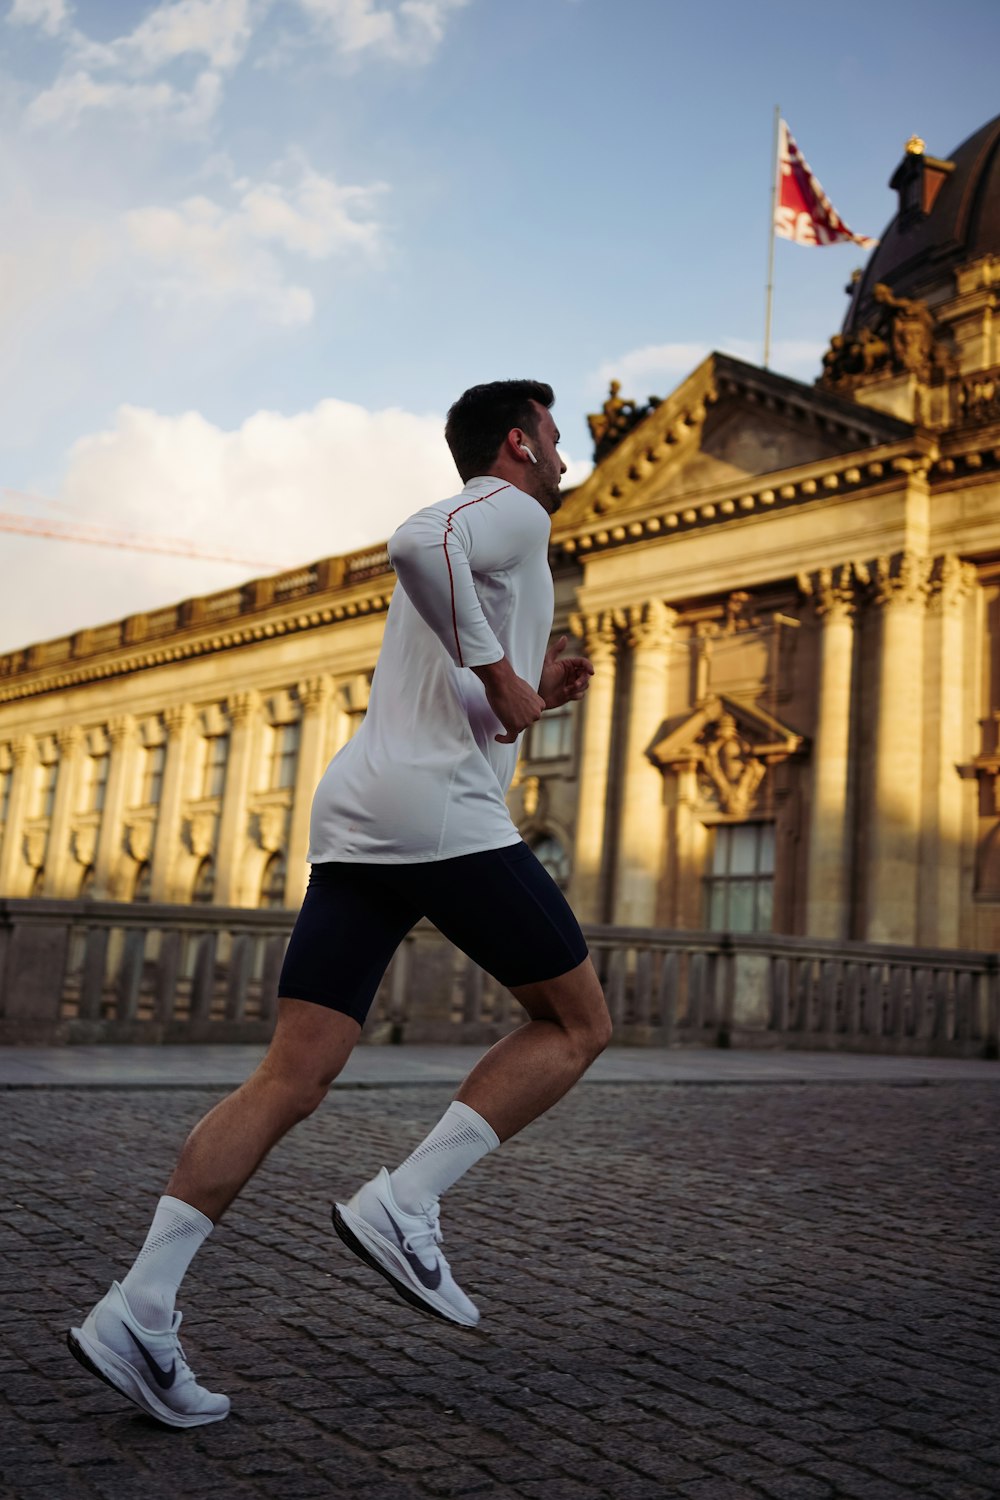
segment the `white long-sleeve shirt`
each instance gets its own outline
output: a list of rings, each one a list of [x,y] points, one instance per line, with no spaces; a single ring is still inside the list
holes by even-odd
[[[548,563],[550,518],[538,501],[492,475],[471,479],[459,495],[424,508],[402,524],[390,540],[388,552],[398,580],[390,605],[364,724],[327,767],[313,800],[308,860],[395,863],[432,861],[515,844],[520,836],[504,804],[521,744],[498,744],[494,736],[505,731],[488,704],[482,683],[470,668],[507,658],[516,674],[537,687],[553,618],[553,585]]]

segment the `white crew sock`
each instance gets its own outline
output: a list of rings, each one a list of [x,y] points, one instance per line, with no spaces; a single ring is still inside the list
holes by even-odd
[[[151,1331],[165,1331],[171,1327],[177,1291],[194,1255],[213,1228],[212,1221],[195,1208],[176,1198],[164,1195],[159,1200],[149,1232],[136,1260],[121,1284],[128,1305],[138,1322]]]
[[[430,1205],[480,1159],[500,1144],[499,1138],[484,1118],[463,1103],[455,1101],[426,1138],[390,1176],[393,1193],[399,1206],[408,1212],[415,1213]]]

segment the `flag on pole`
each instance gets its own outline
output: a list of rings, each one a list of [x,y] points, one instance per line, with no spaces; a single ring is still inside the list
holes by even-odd
[[[786,122],[782,118],[779,123],[778,146],[778,190],[775,196],[773,229],[776,235],[804,245],[821,246],[851,241],[867,250],[878,244],[877,240],[853,233],[843,222],[810,169],[790,133]]]

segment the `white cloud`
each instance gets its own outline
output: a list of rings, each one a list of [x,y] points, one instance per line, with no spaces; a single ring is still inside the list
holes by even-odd
[[[72,449],[60,496],[78,520],[125,530],[196,539],[202,549],[273,558],[275,567],[290,566],[383,541],[410,512],[461,487],[443,438],[444,417],[389,409],[378,411],[330,398],[310,410],[289,416],[261,410],[235,430],[222,430],[194,411],[174,417],[132,407],[121,407],[111,428],[81,440]],[[231,585],[252,574],[252,568],[8,537],[3,540],[9,564],[0,606],[0,650]]]
[[[230,71],[240,63],[251,39],[256,21],[266,7],[264,3],[251,4],[251,0],[162,0],[131,32],[105,44],[95,43],[78,34],[77,57],[81,66],[92,69],[118,67],[131,74],[152,73],[185,56],[204,57],[213,70]]]
[[[468,0],[399,0],[399,3],[378,5],[374,0],[296,0],[302,11],[345,58],[356,59],[365,53],[385,56],[394,61],[415,65],[427,63],[443,39],[448,17],[453,12],[465,6]]]
[[[26,123],[33,128],[52,126],[74,127],[85,113],[92,111],[118,112],[136,117],[141,124],[158,127],[170,122],[184,131],[198,132],[206,126],[216,112],[221,99],[221,81],[218,74],[205,70],[196,79],[189,92],[165,82],[142,84],[115,81],[101,82],[84,69],[62,74],[51,87],[37,95],[26,111]]]
[[[724,337],[714,342],[669,343],[639,347],[604,363],[588,378],[588,388],[595,392],[606,393],[610,379],[620,379],[625,397],[641,400],[652,394],[664,396],[691,373],[713,349],[730,354],[750,363],[759,364],[762,356],[761,344],[748,340]],[[777,340],[771,347],[771,368],[799,379],[810,379],[818,373],[825,343],[806,340]]]
[[[70,452],[57,520],[101,524],[125,531],[194,539],[202,550],[273,559],[275,568],[289,567],[382,542],[408,514],[462,487],[443,438],[444,417],[391,408],[374,411],[332,397],[299,414],[259,411],[234,430],[223,430],[194,411],[175,416],[122,406],[110,428],[79,440]],[[8,563],[0,605],[0,651],[67,633],[87,626],[232,586],[255,573],[253,568],[9,536],[3,539]],[[565,483],[578,482],[591,465],[571,462]]]
[[[152,270],[155,290],[163,300],[224,306],[239,302],[252,304],[269,320],[288,327],[310,322],[315,308],[311,292],[290,280],[282,261],[269,246],[318,261],[343,253],[377,254],[381,235],[372,210],[383,185],[343,186],[313,170],[300,158],[292,163],[298,178],[287,186],[277,179],[254,184],[244,178],[233,185],[239,195],[236,208],[226,208],[204,194],[184,201],[178,208],[146,207],[125,215],[126,230],[137,263]]]
[[[8,21],[15,24],[38,25],[48,36],[56,36],[68,26],[70,17],[70,10],[65,0],[15,0],[7,16]]]

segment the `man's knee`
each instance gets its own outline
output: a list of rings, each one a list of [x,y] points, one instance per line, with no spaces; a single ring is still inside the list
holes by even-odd
[[[299,1122],[309,1117],[323,1101],[333,1081],[333,1076],[326,1076],[322,1070],[306,1069],[292,1073],[265,1057],[258,1071],[259,1081],[271,1093],[281,1114],[294,1122]]]

